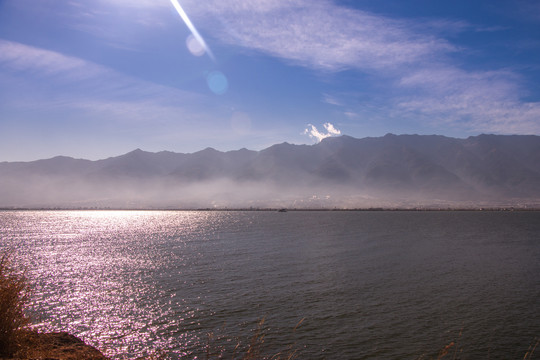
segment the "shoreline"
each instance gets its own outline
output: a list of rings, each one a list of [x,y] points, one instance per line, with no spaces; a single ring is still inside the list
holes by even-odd
[[[4,208],[0,208],[0,212],[15,211],[134,211],[156,211],[187,212],[191,211],[208,212],[540,212],[540,207],[487,207],[455,208],[382,208],[293,208],[192,208],[137,208],[81,207],[75,208],[53,207],[49,208],[15,207],[8,207]]]
[[[3,359],[17,359],[21,360],[28,359],[44,359],[67,360],[109,360],[110,358],[106,356],[99,350],[95,347],[88,344],[79,338],[65,331],[44,333],[32,330],[21,330],[20,344],[20,349],[11,356]]]

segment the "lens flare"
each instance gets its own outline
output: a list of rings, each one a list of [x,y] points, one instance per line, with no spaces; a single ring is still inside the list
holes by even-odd
[[[228,81],[226,76],[222,73],[218,71],[213,71],[207,75],[207,83],[211,91],[218,95],[221,95],[225,93],[228,89]]]
[[[177,0],[170,0],[172,4],[186,25],[191,32],[194,38],[200,45],[212,60],[215,61],[215,58],[211,50],[206,43],[193,24]]]
[[[200,56],[204,55],[206,51],[205,50],[204,48],[195,37],[191,34],[187,37],[186,41],[186,45],[191,54],[195,56]]]

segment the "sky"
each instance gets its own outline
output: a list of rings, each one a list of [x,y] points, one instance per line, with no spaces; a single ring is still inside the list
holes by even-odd
[[[223,152],[243,148],[260,150],[277,143],[313,144],[328,136],[348,135],[359,138],[395,134],[435,134],[461,138],[482,134],[540,134],[540,3],[536,0],[338,0],[0,0],[0,161],[28,161],[61,155],[95,160],[120,155],[138,148],[148,151],[196,152],[210,146]]]

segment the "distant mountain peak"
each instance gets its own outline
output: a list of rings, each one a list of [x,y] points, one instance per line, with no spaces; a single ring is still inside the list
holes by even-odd
[[[331,136],[324,138],[320,141],[320,143],[327,142],[337,141],[345,139],[350,139],[353,137],[346,135],[341,135],[339,136]]]
[[[197,153],[203,153],[207,154],[216,153],[221,153],[221,152],[212,147],[206,147],[206,148],[200,151],[196,152]]]
[[[130,157],[136,156],[147,153],[149,152],[144,151],[139,148],[136,148],[136,149],[119,156]]]

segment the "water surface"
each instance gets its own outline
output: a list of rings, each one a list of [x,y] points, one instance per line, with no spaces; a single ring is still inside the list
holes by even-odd
[[[264,317],[265,353],[275,354],[292,346],[298,350],[299,358],[322,359],[406,359],[431,358],[452,341],[458,344],[450,349],[459,353],[462,359],[492,358],[521,359],[540,331],[540,212],[377,212],[305,211],[301,212],[107,211],[2,211],[0,215],[0,247],[15,249],[18,263],[26,267],[34,288],[32,308],[37,327],[52,330],[67,330],[99,348],[112,357],[122,360],[163,350],[170,358],[205,358],[208,345],[214,351],[232,351],[238,342],[246,345],[260,321]]]

